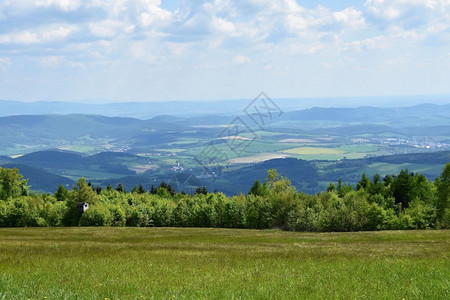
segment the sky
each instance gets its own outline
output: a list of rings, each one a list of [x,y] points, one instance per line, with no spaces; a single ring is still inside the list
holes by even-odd
[[[450,0],[326,0],[162,0],[0,0],[0,99],[24,101],[50,100],[55,101],[141,101],[251,99],[263,91],[273,98],[341,97],[363,97],[409,95],[450,95]]]

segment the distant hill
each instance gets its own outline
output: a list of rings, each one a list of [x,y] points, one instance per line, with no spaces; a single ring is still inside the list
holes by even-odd
[[[231,116],[236,116],[242,114],[243,110],[255,99],[252,98],[247,99],[198,101],[141,102],[113,102],[103,99],[95,99],[84,103],[53,101],[23,102],[6,100],[0,100],[0,117],[14,115],[40,115],[57,114],[61,115],[74,114],[91,114],[108,116],[113,117],[117,116],[124,117],[129,117],[141,119],[147,119],[155,116],[167,114],[188,118],[198,116],[218,115]],[[322,107],[348,107],[352,108],[362,106],[393,107],[400,107],[416,105],[422,103],[429,103],[440,104],[449,102],[450,96],[397,96],[393,97],[350,97],[328,98],[277,98],[273,97],[272,99],[284,112],[295,111],[315,107],[319,102]]]
[[[56,114],[60,115],[75,114],[89,114],[102,115],[112,117],[131,117],[141,119],[146,119],[169,113],[175,116],[188,117],[209,115],[216,114],[228,114],[232,115],[242,111],[251,100],[242,101],[240,100],[216,101],[180,101],[158,102],[148,102],[96,103],[52,102],[47,101],[31,102],[20,102],[16,101],[0,100],[0,116],[21,115],[41,115]]]
[[[367,158],[366,161],[369,162],[379,162],[395,164],[411,163],[422,164],[445,164],[446,162],[450,162],[450,151],[437,151],[439,152],[427,153],[415,153],[399,155],[382,156],[376,157]]]
[[[269,160],[262,163],[254,164],[235,170],[224,173],[224,177],[219,179],[216,183],[210,185],[209,188],[216,188],[229,194],[238,194],[241,192],[247,192],[256,178],[263,182],[267,175],[267,170],[272,168],[277,169],[280,175],[288,178],[300,190],[310,193],[314,193],[323,191],[329,182],[336,182],[340,178],[347,183],[353,184],[360,180],[361,174],[365,172],[371,177],[375,172],[383,176],[387,174],[394,174],[405,168],[409,168],[410,172],[419,172],[427,176],[430,180],[434,180],[441,173],[445,163],[450,162],[450,151],[443,151],[432,153],[422,153],[382,156],[363,159],[350,159],[329,164],[327,168],[321,167],[318,163],[289,158]]]
[[[89,115],[71,114],[69,115],[27,115],[0,117],[0,155],[22,154],[44,149],[57,148],[63,149],[74,144],[93,148],[92,152],[98,152],[105,149],[106,145],[112,143],[117,147],[137,148],[141,150],[148,145],[166,144],[187,138],[197,140],[214,139],[224,130],[225,126],[233,122],[234,116],[226,116],[214,115],[194,117],[185,117],[162,115],[145,120],[117,117],[108,117],[97,115]],[[423,136],[447,136],[450,131],[449,117],[450,111],[450,105],[439,105],[426,104],[411,107],[393,108],[379,108],[369,107],[347,108],[315,108],[299,111],[288,112],[277,118],[266,118],[267,123],[267,130],[293,134],[311,134],[345,136],[370,134],[380,136],[385,136],[389,133],[394,136],[418,135]],[[260,130],[255,123],[242,113],[238,115],[251,130]],[[20,150],[14,152],[15,147]]]
[[[84,167],[86,163],[85,162],[85,158],[81,155],[77,153],[63,151],[53,150],[47,151],[39,151],[24,155],[15,159],[14,162],[40,168],[49,169],[62,169],[78,167]]]
[[[267,169],[276,168],[283,176],[287,176],[299,189],[309,192],[322,191],[330,181],[343,180],[350,183],[356,182],[364,171],[369,175],[378,172],[382,174],[393,173],[402,168],[421,171],[431,179],[439,174],[442,164],[449,161],[448,152],[435,152],[450,149],[450,105],[423,104],[409,107],[393,108],[358,107],[354,108],[313,108],[299,111],[285,112],[280,116],[270,118],[268,114],[253,115],[253,120],[241,110],[235,115],[216,115],[186,116],[162,114],[146,119],[123,117],[111,117],[93,114],[45,115],[23,115],[0,117],[0,156],[0,165],[17,165],[35,169],[27,169],[33,181],[41,190],[52,191],[60,177],[55,177],[46,184],[44,177],[50,173],[74,181],[81,177],[85,177],[100,185],[123,183],[129,189],[138,184],[152,185],[161,181],[174,182],[179,189],[191,190],[200,185],[205,185],[211,190],[218,189],[231,194],[246,192],[255,179],[264,180]],[[202,174],[201,166],[193,159],[202,155],[214,162],[214,151],[220,152],[232,164],[213,180]],[[235,160],[251,162],[267,160],[258,164],[244,164]],[[416,153],[412,154],[385,156],[390,153]],[[257,123],[265,118],[266,123],[260,128]],[[266,160],[270,158],[289,156],[283,159]],[[185,103],[176,109],[185,107]]]
[[[423,173],[432,180],[439,175],[445,163],[450,161],[450,151],[444,151],[433,153],[422,153],[384,156],[362,159],[349,159],[337,162],[329,162],[325,168],[316,162],[290,158],[268,160],[261,163],[251,164],[231,170],[225,170],[218,178],[198,178],[196,174],[187,172],[178,174],[162,172],[158,170],[151,170],[139,175],[129,170],[122,162],[131,160],[146,164],[146,158],[124,153],[115,153],[107,152],[89,156],[57,151],[44,151],[31,154],[0,165],[5,168],[18,168],[25,178],[29,178],[29,182],[34,190],[53,192],[60,183],[70,187],[83,174],[93,174],[90,172],[103,172],[104,176],[112,176],[108,179],[92,179],[93,183],[105,187],[109,184],[116,186],[121,182],[128,191],[141,184],[148,190],[152,184],[157,186],[162,181],[169,183],[179,190],[190,192],[199,186],[207,186],[210,191],[216,189],[231,195],[247,193],[256,178],[263,182],[267,174],[267,169],[276,168],[280,175],[288,178],[300,190],[310,193],[320,192],[331,182],[335,182],[340,178],[345,182],[353,184],[359,180],[362,173],[366,172],[370,175],[375,172],[383,175],[396,173],[400,170],[406,168],[410,171]],[[65,168],[77,171],[80,176],[71,179],[60,175]]]
[[[116,152],[104,152],[89,156],[67,151],[55,150],[49,150],[47,151],[39,151],[24,155],[13,160],[14,162],[42,169],[60,174],[64,173],[68,175],[73,173],[80,174],[84,172],[88,173],[93,171],[98,172],[108,173],[116,176],[132,175],[136,174],[127,167],[126,163],[131,161],[137,164],[147,164],[149,159],[138,156],[132,154]]]
[[[320,120],[346,122],[391,122],[395,120],[396,122],[403,121],[403,119],[415,119],[416,121],[425,117],[439,118],[448,119],[450,111],[450,104],[443,105],[427,104],[416,105],[416,106],[396,108],[359,107],[355,108],[319,108],[317,107],[299,111],[287,112],[284,118],[291,120],[315,121]]]
[[[9,163],[13,162],[13,159],[9,157],[5,156],[0,156],[0,165]]]

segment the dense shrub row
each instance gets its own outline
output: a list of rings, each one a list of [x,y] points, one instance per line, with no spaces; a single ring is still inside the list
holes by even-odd
[[[104,189],[93,187],[82,177],[71,191],[60,186],[54,194],[33,194],[28,192],[25,181],[16,170],[0,169],[0,227],[27,226],[170,226],[193,227],[258,228],[279,228],[304,231],[346,231],[400,229],[450,228],[449,188],[450,184],[450,163],[447,163],[441,176],[431,183],[424,175],[411,173],[405,170],[394,176],[381,177],[376,174],[372,180],[363,174],[360,182],[354,187],[343,184],[339,181],[337,185],[331,184],[326,192],[313,195],[297,192],[288,179],[279,176],[275,170],[269,170],[266,181],[262,183],[256,180],[248,195],[228,197],[221,193],[208,193],[205,188],[199,188],[194,195],[176,193],[170,186],[163,184],[146,192],[142,186],[128,193],[119,185],[115,190],[111,187]],[[77,204],[85,201],[91,206],[85,213],[78,212]]]

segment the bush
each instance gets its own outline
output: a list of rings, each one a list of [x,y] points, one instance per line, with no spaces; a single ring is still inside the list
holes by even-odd
[[[126,225],[129,226],[137,227],[141,226],[141,224],[143,219],[143,215],[136,207],[132,207],[127,211],[126,218]]]
[[[126,215],[123,209],[118,205],[109,205],[109,207],[108,207],[112,218],[111,222],[111,226],[125,226],[126,224]]]
[[[413,223],[413,221],[410,215],[404,213],[399,216],[392,218],[390,223],[389,225],[390,229],[399,230],[407,230],[412,229],[414,228]]]
[[[88,210],[83,213],[80,219],[79,224],[81,226],[110,226],[112,222],[113,218],[110,212],[106,207],[102,206],[91,206]]]
[[[375,203],[372,203],[369,207],[366,212],[367,222],[364,229],[372,231],[373,230],[381,230],[385,229],[388,225],[388,215],[384,209]]]
[[[317,196],[311,196],[303,194],[297,202],[294,208],[289,212],[288,221],[288,227],[293,230],[300,231],[319,231],[320,229],[319,223],[322,211],[322,206]]]
[[[436,209],[432,206],[416,198],[416,199],[411,202],[409,208],[404,212],[411,216],[413,228],[417,229],[421,229],[434,228],[436,223]]]

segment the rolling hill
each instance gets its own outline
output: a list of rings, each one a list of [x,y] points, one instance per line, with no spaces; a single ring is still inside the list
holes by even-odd
[[[336,182],[340,177],[345,183],[353,184],[357,182],[364,171],[371,177],[376,173],[383,176],[387,174],[393,174],[407,168],[413,172],[421,172],[432,180],[440,174],[445,163],[450,161],[450,151],[383,156],[360,159],[348,159],[340,161],[307,161],[294,158],[274,159],[258,163],[225,168],[221,174],[213,178],[201,176],[201,170],[196,170],[176,172],[166,169],[150,168],[146,171],[138,174],[131,166],[150,163],[149,159],[126,153],[107,152],[89,156],[84,156],[68,152],[51,150],[34,153],[0,164],[4,168],[18,168],[25,178],[29,178],[29,182],[34,190],[53,192],[60,183],[70,187],[80,177],[87,177],[93,184],[105,187],[110,184],[116,186],[121,182],[128,191],[141,184],[148,190],[152,184],[157,185],[163,181],[170,184],[179,191],[193,192],[197,186],[205,186],[211,191],[216,189],[230,195],[248,192],[255,179],[264,180],[267,174],[267,170],[274,168],[283,176],[287,177],[300,190],[310,193],[320,192],[325,189],[329,182]]]

